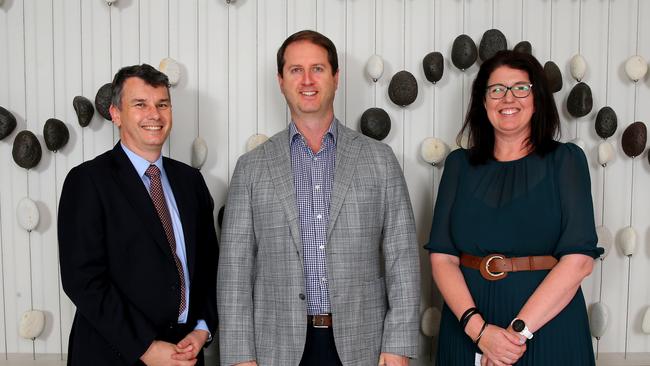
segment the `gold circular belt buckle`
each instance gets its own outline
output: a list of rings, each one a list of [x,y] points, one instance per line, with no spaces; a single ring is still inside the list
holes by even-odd
[[[503,279],[507,276],[507,272],[494,272],[490,271],[489,266],[492,261],[496,259],[505,259],[505,256],[501,254],[491,254],[484,257],[481,261],[479,270],[483,278],[487,280],[494,281]]]

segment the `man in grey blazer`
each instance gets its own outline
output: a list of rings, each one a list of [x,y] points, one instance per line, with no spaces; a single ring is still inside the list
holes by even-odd
[[[221,363],[225,365],[408,365],[408,359],[416,356],[418,348],[419,278],[418,248],[413,215],[403,173],[390,147],[347,128],[334,117],[333,102],[339,75],[336,48],[328,38],[314,31],[301,31],[289,37],[278,51],[278,82],[291,111],[292,122],[289,127],[239,159],[231,181],[226,205],[219,258],[217,294]]]

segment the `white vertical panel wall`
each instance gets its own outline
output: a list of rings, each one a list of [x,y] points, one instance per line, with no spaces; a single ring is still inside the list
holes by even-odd
[[[647,1],[609,0],[240,0],[227,4],[225,0],[119,0],[110,8],[103,0],[5,0],[0,7],[0,105],[11,111],[18,120],[18,129],[0,143],[0,353],[7,359],[26,353],[36,358],[64,357],[74,308],[61,289],[59,281],[56,227],[58,198],[66,173],[74,166],[111,148],[118,138],[118,130],[96,113],[89,127],[80,128],[71,103],[76,94],[93,100],[97,90],[122,66],[145,62],[157,66],[161,59],[171,56],[181,64],[182,80],[171,90],[174,106],[174,129],[164,151],[168,156],[190,163],[192,142],[199,136],[207,142],[210,154],[202,170],[218,209],[224,202],[231,173],[251,134],[273,135],[287,125],[287,108],[277,86],[275,52],[287,35],[307,27],[327,34],[338,47],[341,72],[335,107],[336,115],[348,126],[357,130],[363,110],[376,106],[388,111],[393,125],[385,142],[393,148],[405,173],[417,222],[419,247],[426,242],[442,168],[429,167],[419,156],[420,143],[426,135],[440,137],[453,146],[468,103],[469,89],[479,64],[460,72],[449,60],[454,38],[467,33],[478,44],[485,30],[498,27],[506,36],[510,47],[526,38],[540,61],[554,60],[563,72],[564,88],[555,95],[561,110],[563,141],[579,138],[584,142],[590,165],[596,224],[608,226],[617,238],[622,228],[632,224],[638,233],[637,252],[628,259],[615,246],[603,261],[597,260],[593,273],[582,285],[589,304],[603,300],[611,310],[609,329],[597,344],[599,353],[650,353],[650,336],[641,333],[641,319],[650,305],[650,291],[646,279],[650,274],[650,214],[646,207],[650,199],[650,168],[646,153],[633,160],[622,154],[620,139],[624,128],[634,121],[649,121],[650,77],[633,84],[625,75],[623,64],[634,53],[650,59],[650,5]],[[586,117],[574,118],[566,111],[566,98],[576,82],[569,74],[569,59],[578,52],[584,56],[589,66],[584,81],[593,89],[594,109]],[[605,169],[597,163],[597,146],[600,141],[593,128],[597,110],[608,104],[618,113],[619,128],[611,139],[617,154]],[[28,171],[16,166],[11,157],[12,142],[18,131],[27,129],[37,134],[44,151],[40,165]],[[402,69],[412,72],[418,81],[418,99],[406,108],[395,106],[386,95],[391,76]],[[58,153],[46,151],[41,132],[47,118],[63,119],[70,131],[70,142]],[[18,338],[19,319],[24,311],[34,308],[45,312],[48,326],[35,341]],[[15,220],[16,203],[25,196],[37,202],[42,218],[37,229],[27,234]],[[444,78],[434,85],[425,79],[421,64],[423,56],[432,51],[441,51],[445,57]],[[431,282],[427,253],[421,249],[423,309],[441,306],[441,297]],[[375,84],[364,72],[365,63],[372,54],[380,54],[385,62],[384,76]],[[423,336],[419,364],[429,364],[437,341]]]

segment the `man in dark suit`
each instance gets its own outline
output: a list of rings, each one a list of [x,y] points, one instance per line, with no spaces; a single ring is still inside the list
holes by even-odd
[[[216,280],[217,242],[212,214],[213,206],[211,196],[199,171],[180,162],[161,156],[161,149],[170,132],[172,124],[171,103],[167,77],[149,65],[144,64],[122,68],[114,77],[110,111],[112,120],[120,131],[120,140],[113,149],[72,169],[65,180],[60,201],[58,227],[61,272],[63,288],[77,308],[69,340],[68,365],[203,365],[203,356],[201,350],[216,329]]]

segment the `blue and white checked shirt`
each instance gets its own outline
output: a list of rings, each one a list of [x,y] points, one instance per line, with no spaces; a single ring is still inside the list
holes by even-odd
[[[307,314],[312,315],[330,313],[330,305],[326,257],[327,233],[329,219],[331,196],[334,178],[337,131],[338,120],[334,119],[323,138],[320,150],[315,154],[308,146],[306,141],[297,129],[294,122],[289,125],[291,159],[300,223],[300,232],[303,246],[304,274],[306,283],[307,299]]]

